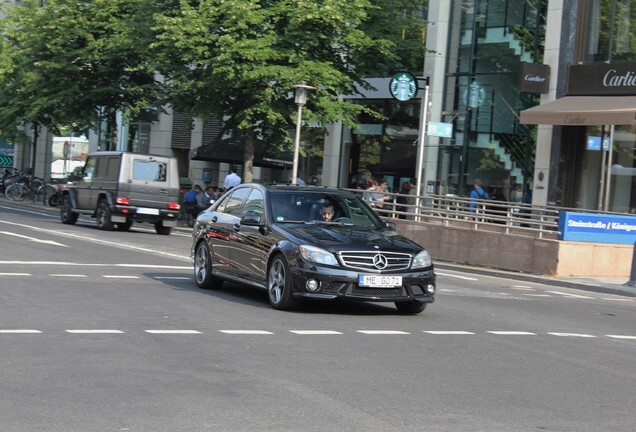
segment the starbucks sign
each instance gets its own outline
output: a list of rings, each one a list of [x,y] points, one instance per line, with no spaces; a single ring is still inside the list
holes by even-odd
[[[418,89],[417,85],[417,81],[413,74],[409,72],[399,72],[393,76],[389,84],[389,89],[392,96],[399,101],[407,101],[415,97]]]

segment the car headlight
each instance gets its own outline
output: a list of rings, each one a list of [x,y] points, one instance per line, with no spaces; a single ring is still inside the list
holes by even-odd
[[[301,245],[299,248],[301,255],[305,260],[316,263],[320,264],[331,265],[338,265],[337,261],[333,254],[323,249],[313,246],[305,245]]]
[[[413,262],[411,267],[414,268],[420,268],[429,267],[432,265],[432,261],[429,254],[426,250],[423,250],[414,257]]]

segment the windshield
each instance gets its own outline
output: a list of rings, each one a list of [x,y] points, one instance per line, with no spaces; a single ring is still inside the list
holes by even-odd
[[[375,213],[366,206],[361,199],[354,195],[337,194],[326,192],[294,191],[272,191],[270,203],[273,220],[279,223],[292,222],[352,224],[357,226],[380,227],[381,222]]]

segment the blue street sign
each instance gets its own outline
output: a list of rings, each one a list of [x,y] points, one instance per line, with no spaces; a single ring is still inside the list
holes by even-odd
[[[596,151],[600,151],[601,149],[601,137],[595,136],[588,136],[587,141],[587,150]],[[603,151],[607,151],[609,148],[609,138],[605,137],[602,141],[602,147]]]
[[[427,133],[429,136],[433,136],[447,138],[452,138],[453,132],[453,123],[446,123],[428,122],[428,128]]]

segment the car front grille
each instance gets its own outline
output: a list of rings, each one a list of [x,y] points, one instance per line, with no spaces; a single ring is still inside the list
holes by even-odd
[[[353,269],[377,273],[384,272],[391,272],[405,270],[410,267],[411,259],[411,255],[405,253],[401,253],[376,251],[369,252],[365,251],[348,251],[339,253],[340,260],[345,267]]]
[[[354,284],[343,282],[332,282],[325,284],[322,288],[322,292],[326,294],[331,294],[342,295],[348,297],[387,298],[406,297],[407,293],[404,287],[386,288],[378,288],[360,287]]]

